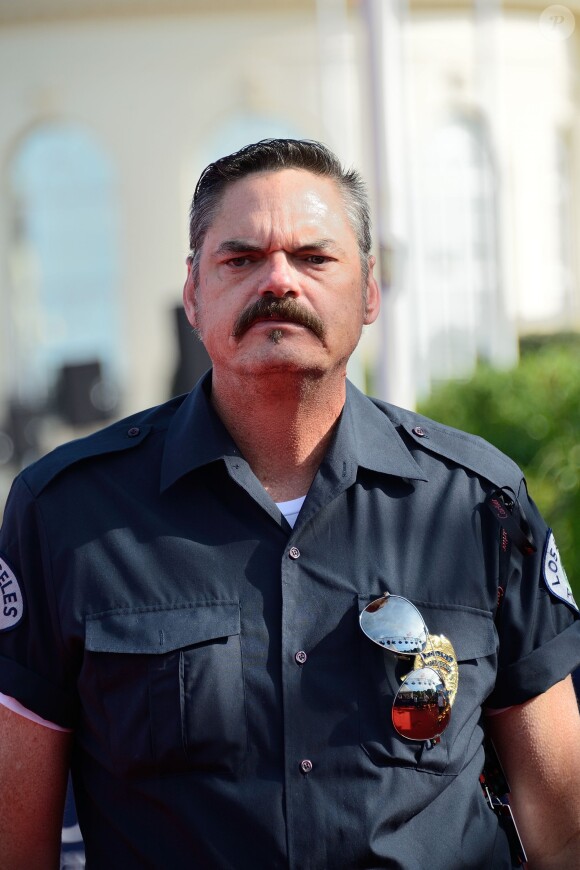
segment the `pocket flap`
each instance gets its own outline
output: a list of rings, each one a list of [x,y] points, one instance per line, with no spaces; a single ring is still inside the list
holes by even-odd
[[[492,615],[489,612],[462,605],[440,605],[435,603],[411,600],[422,615],[430,635],[443,635],[451,642],[459,662],[486,657],[496,652],[496,637]],[[361,610],[374,598],[359,596],[359,609]]]
[[[142,654],[161,654],[202,642],[240,634],[240,614],[239,601],[231,602],[207,602],[187,604],[182,607],[109,611],[87,617],[85,632],[85,648],[91,652]]]
[[[460,606],[447,606],[443,607],[418,603],[418,607],[423,615],[431,634],[436,635],[444,635],[453,645],[458,661],[464,661],[487,657],[496,651],[496,638],[492,616],[488,612]]]

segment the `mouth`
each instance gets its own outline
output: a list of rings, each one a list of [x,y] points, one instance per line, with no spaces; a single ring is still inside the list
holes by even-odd
[[[278,345],[286,335],[303,331],[308,328],[294,321],[276,318],[269,318],[267,319],[261,318],[254,321],[249,328],[251,331],[255,328],[266,335],[271,343]]]
[[[285,318],[271,316],[267,318],[257,318],[252,322],[248,328],[250,329],[255,326],[265,325],[270,327],[289,326],[295,326],[303,328],[306,328],[304,324],[296,321]]]

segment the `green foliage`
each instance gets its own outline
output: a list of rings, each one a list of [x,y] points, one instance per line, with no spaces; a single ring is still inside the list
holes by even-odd
[[[550,341],[537,337],[522,343],[520,364],[510,371],[498,371],[484,365],[479,366],[474,376],[468,382],[449,382],[437,388],[429,399],[420,404],[419,412],[444,423],[481,436],[506,453],[522,467],[532,496],[549,525],[553,527],[560,553],[577,601],[580,595],[580,335],[567,335]]]

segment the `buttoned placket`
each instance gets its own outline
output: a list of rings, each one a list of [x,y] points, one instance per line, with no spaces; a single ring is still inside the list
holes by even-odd
[[[309,828],[314,822],[315,800],[312,788],[315,782],[321,761],[317,756],[311,711],[304,702],[303,683],[310,667],[320,667],[310,656],[309,640],[317,634],[317,621],[313,615],[305,611],[305,583],[312,584],[309,577],[310,549],[316,545],[310,533],[310,522],[322,507],[351,485],[356,477],[356,467],[341,461],[339,465],[342,474],[331,483],[316,479],[288,541],[281,560],[282,618],[281,623],[282,681],[284,726],[285,778],[288,860],[289,868],[303,867],[307,861],[305,851]],[[314,561],[321,556],[316,552]]]
[[[301,626],[299,594],[301,573],[308,556],[294,541],[296,532],[290,538],[281,562],[282,612],[282,688],[283,694],[286,806],[288,833],[289,867],[297,867],[301,861],[296,842],[295,832],[300,828],[302,821],[296,813],[296,807],[304,803],[304,790],[309,788],[309,778],[315,775],[316,759],[312,757],[312,751],[305,740],[304,732],[308,730],[307,711],[302,710],[301,697],[301,683],[305,669],[308,665],[308,655],[303,638],[297,633],[296,626]]]

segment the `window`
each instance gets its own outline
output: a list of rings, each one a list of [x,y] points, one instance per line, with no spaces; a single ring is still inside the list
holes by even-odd
[[[5,353],[4,368],[9,372],[11,390],[19,402],[41,403],[48,397],[63,366],[99,362],[112,383],[118,381],[120,362],[119,320],[119,269],[116,178],[110,162],[88,131],[72,125],[48,124],[37,128],[24,139],[11,161],[8,178],[8,245],[9,283],[4,316],[11,324],[10,343]],[[110,399],[101,394],[97,401],[106,404]]]
[[[422,269],[422,307],[429,334],[429,355],[431,376],[434,380],[468,376],[479,358],[490,358],[499,294],[495,213],[496,209],[493,171],[481,125],[474,121],[460,119],[447,124],[438,131],[429,145],[424,164],[422,223],[423,256]]]

